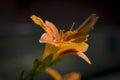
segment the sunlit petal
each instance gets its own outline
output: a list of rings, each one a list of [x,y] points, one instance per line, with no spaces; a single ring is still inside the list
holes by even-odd
[[[74,72],[64,75],[63,80],[81,80],[81,75],[79,74],[81,73]]]
[[[51,68],[46,68],[46,72],[50,74],[55,80],[63,80],[61,75],[55,70]]]
[[[84,41],[87,41],[88,36],[86,35],[80,35],[82,36],[75,37],[73,41],[73,42],[78,43],[80,43]]]
[[[43,60],[48,56],[51,54],[54,54],[60,49],[54,45],[50,44],[46,44],[44,52],[41,58],[41,60]]]
[[[83,59],[90,64],[91,64],[90,60],[88,58],[83,52],[79,51],[80,52],[76,52],[76,56],[77,55]]]
[[[35,23],[38,25],[40,25],[47,33],[47,28],[45,24],[42,19],[34,15],[33,15],[30,17],[34,22]]]
[[[45,21],[46,26],[50,29],[51,33],[51,35],[54,37],[52,38],[58,39],[59,37],[59,33],[55,25],[52,23],[48,21]]]
[[[67,53],[71,54],[69,53],[74,53],[74,54],[79,51],[84,52],[88,49],[88,45],[85,43],[67,43],[65,44],[64,42],[62,45],[61,43],[61,48],[54,54],[53,59],[54,60],[61,56],[62,55],[69,54]]]
[[[61,76],[59,72],[56,70],[52,68],[46,68],[46,70],[45,70],[50,76],[54,78],[54,80],[81,80],[81,74],[77,72],[72,72],[67,74],[63,76]]]
[[[39,41],[41,43],[47,43],[55,45],[55,42],[51,36],[50,36],[46,33],[44,33],[41,37]]]
[[[79,43],[80,43],[87,40],[88,35],[86,34],[81,34],[80,32],[76,31],[69,31],[65,33],[63,39],[65,41],[73,41]]]
[[[62,43],[60,44],[60,48],[64,50],[69,49],[74,49],[79,51],[84,52],[88,49],[88,44],[84,42],[78,43],[72,43],[74,42],[69,43],[65,42],[67,43]]]

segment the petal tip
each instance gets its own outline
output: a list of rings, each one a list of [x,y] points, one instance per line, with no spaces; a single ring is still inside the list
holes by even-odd
[[[91,62],[87,56],[83,53],[80,51],[76,53],[78,54],[77,55],[83,59],[89,64],[91,64]]]
[[[88,64],[92,64],[90,60],[86,62],[88,62]]]

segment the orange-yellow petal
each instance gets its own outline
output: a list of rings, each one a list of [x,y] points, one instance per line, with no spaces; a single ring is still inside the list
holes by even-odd
[[[90,64],[91,64],[90,60],[88,58],[83,52],[79,51],[79,52],[74,53],[83,59]]]
[[[51,68],[46,68],[46,70],[45,71],[51,75],[54,79],[55,80],[63,80],[61,75],[55,70]]]
[[[51,54],[54,54],[60,49],[54,45],[50,44],[48,44],[46,43],[44,52],[41,58],[40,59],[40,60],[44,60],[45,58]]]
[[[38,25],[40,25],[47,33],[47,28],[45,24],[42,19],[34,15],[33,15],[30,17],[34,22],[35,23]]]
[[[45,24],[42,19],[34,15],[32,15],[31,18],[36,24],[41,26],[47,33],[52,39],[53,37],[54,42],[55,40],[56,42],[59,37],[59,33],[55,25],[52,23],[48,21],[45,21]]]
[[[48,21],[45,21],[46,26],[48,27],[50,31],[53,38],[57,40],[59,37],[59,33],[55,25],[52,23]]]
[[[47,43],[55,45],[56,44],[52,37],[50,36],[46,33],[44,33],[41,37],[39,41],[41,43]]]
[[[54,60],[55,60],[62,55],[73,53],[71,54],[75,54],[79,56],[89,63],[90,63],[90,62],[86,55],[83,54],[85,53],[81,53],[81,54],[77,52],[84,52],[88,49],[88,45],[86,43],[82,42],[83,43],[61,43],[59,50],[54,54],[53,59]]]
[[[87,34],[81,34],[80,32],[76,31],[69,31],[65,33],[63,37],[63,40],[66,41],[72,41],[78,43],[82,43],[80,42],[86,41],[86,40],[88,36]]]
[[[91,14],[80,26],[78,29],[78,31],[82,34],[86,34],[93,28],[99,17],[97,16],[95,15],[97,14]]]
[[[81,73],[74,72],[64,75],[63,80],[81,80],[81,75],[79,74]]]

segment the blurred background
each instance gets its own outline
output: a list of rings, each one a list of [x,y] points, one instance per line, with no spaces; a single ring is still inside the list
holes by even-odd
[[[119,50],[120,44],[120,35],[119,37],[120,31],[120,18],[119,5],[117,1],[116,0],[112,1],[98,0],[78,0],[80,1],[74,0],[69,1],[65,0],[32,0],[1,0],[0,3],[0,80],[19,80],[20,75],[21,71],[25,70],[28,71],[32,68],[32,66],[34,59],[38,58],[42,55],[44,48],[45,44],[41,44],[39,43],[39,39],[43,32],[44,32],[40,27],[33,23],[33,22],[30,18],[30,16],[34,14],[40,17],[44,20],[48,20],[52,22],[56,25],[58,29],[63,29],[68,30],[74,21],[76,23],[74,28],[77,28],[90,14],[95,13],[100,17],[98,21],[95,26],[94,30],[90,32],[89,42],[88,40],[89,46],[90,46],[88,50],[85,54],[88,56],[92,63],[91,65],[87,64],[84,60],[76,56],[72,55],[67,56],[64,60],[57,64],[51,67],[53,67],[60,72],[61,76],[62,75],[75,71],[76,72],[80,72],[82,75],[82,80],[120,80],[120,48]],[[45,72],[36,77],[36,80],[54,80]]]

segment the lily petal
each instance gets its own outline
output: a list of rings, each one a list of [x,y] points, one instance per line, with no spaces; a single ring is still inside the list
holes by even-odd
[[[56,39],[56,41],[59,37],[59,33],[56,27],[52,22],[46,21],[45,22],[46,26],[50,29],[52,37]]]
[[[89,59],[88,59],[86,55],[85,57],[84,53],[82,55],[82,52],[85,52],[88,48],[88,45],[87,44],[83,42],[84,43],[72,43],[64,44],[66,43],[61,44],[61,48],[54,54],[53,59],[54,60],[63,55],[68,54],[75,54],[79,56],[82,58],[89,63],[90,63]],[[80,55],[80,53],[77,52],[81,52],[81,57]]]
[[[41,37],[39,41],[41,43],[47,43],[55,45],[56,44],[52,37],[50,36],[46,33],[44,33]]]
[[[53,37],[53,40],[57,40],[59,37],[59,33],[56,27],[52,22],[46,21],[45,20],[45,24],[42,19],[34,15],[32,15],[31,18],[36,24],[41,26],[47,33],[52,39]]]
[[[88,35],[82,35],[80,36],[79,36],[75,38],[74,38],[73,42],[78,43],[85,41],[87,41]]]
[[[64,75],[63,80],[81,80],[81,74],[77,72],[71,72],[71,73]]]
[[[48,44],[46,43],[45,49],[43,54],[41,58],[40,59],[41,61],[45,59],[45,58],[51,54],[53,54],[57,52],[59,50],[58,47],[54,46],[56,45]]]
[[[90,64],[91,64],[90,60],[88,58],[85,54],[80,51],[75,53],[77,54],[77,55],[82,58],[87,62]]]
[[[97,16],[95,15],[97,14],[91,14],[80,26],[78,29],[79,32],[83,34],[86,34],[93,28],[99,17]]]
[[[50,74],[55,80],[63,80],[61,75],[55,70],[51,68],[46,68],[46,72]]]
[[[87,40],[88,35],[86,34],[81,34],[80,32],[76,31],[69,31],[65,33],[63,39],[65,41],[71,41],[71,39],[74,43],[75,42],[79,43]]]
[[[74,42],[69,43],[65,42],[67,43],[61,43],[59,47],[64,50],[70,49],[74,49],[78,51],[84,52],[87,51],[88,47],[88,44],[84,42],[78,43],[72,43]]]
[[[47,33],[47,28],[45,23],[44,23],[42,19],[34,15],[33,15],[30,17],[34,22],[35,23],[38,25],[40,25]]]

